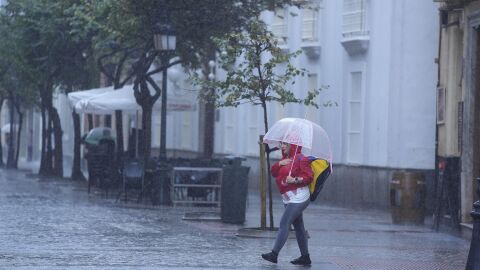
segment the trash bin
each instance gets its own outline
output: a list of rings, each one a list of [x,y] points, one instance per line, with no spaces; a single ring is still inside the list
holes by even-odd
[[[222,222],[228,223],[239,224],[243,223],[245,221],[246,203],[248,187],[248,174],[250,169],[249,167],[241,166],[241,162],[245,158],[235,157],[228,157],[223,168],[223,174],[221,190],[221,209],[220,214]]]
[[[115,185],[118,179],[118,175],[116,171],[115,162],[115,141],[110,138],[102,138],[97,140],[96,144],[86,141],[87,153],[85,157],[87,159],[88,175],[88,192],[90,192],[90,186],[97,186],[101,188],[106,190],[108,195],[108,190]]]
[[[398,171],[393,173],[392,179],[390,183],[390,196],[391,206],[392,222],[395,224],[424,224],[426,189],[424,174],[416,172]]]

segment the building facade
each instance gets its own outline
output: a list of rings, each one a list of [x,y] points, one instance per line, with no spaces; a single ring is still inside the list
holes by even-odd
[[[470,215],[474,201],[478,199],[476,193],[477,185],[475,179],[480,177],[480,147],[479,119],[480,108],[478,104],[480,97],[478,68],[480,56],[479,46],[480,42],[480,1],[457,0],[459,1],[435,1],[441,3],[439,10],[439,23],[441,27],[439,41],[439,49],[440,47],[437,95],[437,121],[438,144],[437,150],[438,158],[438,172],[441,196],[441,202],[443,206],[439,212],[440,221],[454,227],[458,227],[471,234],[472,221]]]
[[[293,64],[309,71],[309,75],[298,79],[292,90],[300,97],[305,95],[307,89],[328,85],[328,89],[321,92],[318,98],[319,104],[329,101],[337,102],[338,106],[317,109],[298,105],[269,104],[269,125],[283,117],[305,117],[321,125],[329,134],[333,145],[334,171],[321,197],[325,200],[347,206],[359,206],[387,208],[389,204],[389,183],[393,170],[413,170],[425,173],[429,186],[433,186],[433,174],[435,159],[435,96],[433,92],[437,76],[436,56],[438,44],[437,6],[433,2],[412,0],[398,1],[370,0],[324,0],[312,2],[312,9],[300,9],[292,7],[265,13],[264,18],[270,28],[279,39],[284,50],[292,52],[301,49],[303,54],[294,60]],[[258,136],[264,132],[261,108],[243,104],[235,109],[227,108],[219,110],[216,126],[216,153],[229,154],[238,154],[250,157],[252,168],[250,186],[255,189],[258,185]],[[431,192],[428,197],[431,202]]]

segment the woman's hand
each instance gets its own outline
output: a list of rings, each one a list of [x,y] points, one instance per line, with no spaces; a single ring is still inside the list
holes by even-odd
[[[291,176],[287,176],[286,181],[286,183],[291,184],[296,184],[298,182],[297,179],[297,178]]]
[[[291,161],[291,159],[282,159],[284,160],[280,160],[279,163],[280,166],[284,166],[290,163]]]
[[[298,184],[302,182],[302,178],[295,177],[289,176],[287,176],[286,179],[286,183],[289,184]]]

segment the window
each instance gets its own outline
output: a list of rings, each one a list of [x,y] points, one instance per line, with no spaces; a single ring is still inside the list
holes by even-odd
[[[355,163],[361,163],[362,149],[363,144],[362,141],[362,126],[363,128],[362,119],[362,72],[351,72],[350,85],[348,108],[349,109],[348,116],[348,134],[347,143],[348,147],[347,149],[348,153],[347,154],[348,162]]]
[[[287,39],[288,34],[287,21],[287,15],[288,17],[287,9],[276,9],[273,16],[273,19],[271,27],[272,32],[278,39],[280,44],[281,43],[285,43]]]
[[[366,30],[365,15],[365,0],[344,0],[343,4],[343,23],[342,32],[344,37],[358,36],[367,35],[368,31]]]
[[[311,7],[303,9],[302,24],[302,41],[318,41],[318,30],[319,14],[318,7],[312,5]]]

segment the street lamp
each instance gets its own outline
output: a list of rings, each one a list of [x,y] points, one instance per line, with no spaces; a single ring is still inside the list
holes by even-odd
[[[174,27],[165,21],[157,25],[156,30],[154,34],[154,43],[155,49],[161,52],[160,57],[162,66],[167,66],[169,63],[170,54],[175,51],[176,45],[176,38],[175,31]],[[161,108],[161,126],[160,141],[160,145],[159,160],[166,160],[166,119],[167,97],[167,68],[164,68],[162,75],[162,85]]]
[[[175,30],[173,26],[172,26],[168,23],[163,23],[161,24],[157,24],[156,32],[154,34],[154,45],[156,50],[164,51],[169,52],[174,51],[176,48],[176,39]]]

